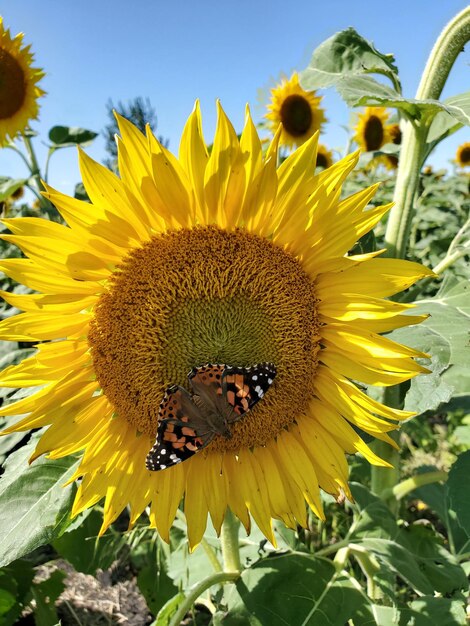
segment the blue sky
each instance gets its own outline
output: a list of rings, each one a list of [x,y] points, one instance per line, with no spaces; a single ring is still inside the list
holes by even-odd
[[[32,125],[41,135],[35,140],[40,161],[44,161],[48,129],[55,124],[78,126],[100,131],[107,122],[105,105],[108,99],[126,101],[137,96],[148,97],[157,111],[158,123],[157,132],[170,140],[170,149],[177,151],[181,131],[197,97],[201,100],[206,141],[211,141],[215,123],[215,101],[218,97],[238,131],[242,126],[245,102],[249,102],[258,121],[264,112],[259,100],[259,90],[266,94],[279,74],[304,69],[314,49],[324,40],[340,30],[352,25],[383,53],[395,53],[405,96],[413,97],[431,47],[445,24],[468,4],[466,0],[431,2],[427,0],[395,0],[391,2],[332,0],[324,2],[302,0],[297,2],[242,0],[143,0],[131,2],[123,0],[82,0],[75,2],[60,0],[6,0],[0,10],[13,35],[23,30],[26,42],[32,44],[37,64],[48,72],[43,84],[49,95],[42,101],[40,120]],[[346,144],[346,133],[341,126],[348,124],[350,113],[333,90],[325,90],[324,101],[328,119],[322,141],[334,149]],[[51,160],[50,183],[69,194],[79,178],[75,149],[59,151]],[[455,65],[443,95],[447,97],[470,90],[469,45]],[[459,143],[470,140],[468,127],[448,140],[431,160],[437,167],[446,166]],[[21,177],[24,173],[21,162],[11,151],[0,151],[0,174]],[[105,157],[103,139],[99,137],[87,150],[97,161]]]

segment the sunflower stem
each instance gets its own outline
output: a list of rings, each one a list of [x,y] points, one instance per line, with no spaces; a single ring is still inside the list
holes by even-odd
[[[31,172],[31,176],[34,180],[38,191],[38,200],[40,207],[49,211],[54,207],[41,193],[44,189],[42,184],[40,170],[32,143],[31,138],[24,133],[22,137],[29,159],[28,166]]]
[[[398,501],[416,489],[420,487],[438,482],[442,482],[447,480],[448,476],[447,472],[443,471],[435,471],[431,472],[425,472],[409,478],[395,485],[392,489],[392,494],[384,494],[386,495],[393,495]]]
[[[227,508],[222,526],[221,537],[221,543],[224,568],[224,572],[236,572],[240,574],[242,568],[240,559],[239,538],[239,531],[240,523],[239,521],[229,508]]]
[[[394,497],[393,488],[399,481],[400,471],[400,457],[398,451],[387,443],[377,439],[372,445],[374,452],[381,458],[387,461],[392,467],[371,466],[371,490],[380,498],[385,501],[394,515],[398,513],[398,500]],[[383,400],[384,404],[391,407],[399,408],[402,402],[400,385],[385,388]],[[391,437],[395,438],[393,432]]]
[[[403,136],[394,197],[394,206],[391,210],[385,236],[387,248],[387,254],[394,257],[405,258],[414,210],[414,200],[418,190],[420,173],[423,164],[428,130],[432,117],[424,115],[422,119],[418,122],[411,120],[404,122]],[[416,94],[416,100],[438,99],[441,93],[451,69],[459,53],[470,38],[470,5],[462,11],[448,23],[437,40],[430,54]]]
[[[186,615],[198,598],[207,590],[214,585],[218,584],[222,584],[235,581],[239,576],[241,572],[218,572],[206,578],[192,586],[174,614],[169,622],[168,626],[179,626]]]

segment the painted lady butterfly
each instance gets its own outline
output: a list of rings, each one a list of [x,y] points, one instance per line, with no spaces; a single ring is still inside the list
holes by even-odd
[[[221,364],[209,364],[193,368],[188,375],[192,395],[183,387],[174,384],[167,389],[159,408],[159,422],[155,443],[146,458],[146,468],[153,471],[161,470],[186,460],[209,444],[217,434],[231,439],[230,425],[242,418],[264,395],[272,383],[276,374],[276,369],[273,363],[262,363],[246,368],[229,366]]]

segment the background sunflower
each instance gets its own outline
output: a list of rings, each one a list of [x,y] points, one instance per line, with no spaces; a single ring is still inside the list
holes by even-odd
[[[295,71],[289,79],[283,78],[280,83],[271,89],[271,100],[267,107],[268,111],[265,116],[274,135],[280,123],[282,127],[280,138],[280,144],[290,148],[301,145],[310,138],[317,131],[321,130],[323,124],[327,121],[323,109],[320,105],[322,97],[316,95],[316,91],[305,91],[299,84],[298,75]]]
[[[4,28],[2,17],[0,15],[0,146],[4,145],[18,134],[24,131],[31,120],[37,118],[39,109],[38,98],[46,93],[37,84],[44,75],[43,71],[32,66],[34,58],[30,50],[30,46],[23,46],[23,34],[19,33],[12,39],[9,30]]]

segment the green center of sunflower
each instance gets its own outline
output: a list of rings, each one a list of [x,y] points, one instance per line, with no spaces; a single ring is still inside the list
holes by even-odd
[[[22,107],[26,94],[26,89],[24,73],[22,68],[14,56],[5,50],[0,48],[0,119],[6,119],[12,117]]]
[[[364,137],[367,151],[371,151],[378,150],[382,146],[384,137],[384,131],[383,127],[382,122],[377,116],[371,115],[367,121],[365,126],[364,133]]]
[[[296,259],[267,240],[239,229],[230,233],[213,226],[174,231],[156,236],[126,257],[111,279],[108,291],[99,298],[89,336],[94,366],[99,383],[119,414],[124,417],[140,431],[155,437],[158,419],[158,408],[166,388],[173,383],[188,388],[187,374],[191,369],[211,362],[246,367],[262,362],[273,362],[277,369],[276,379],[264,398],[232,428],[232,440],[217,436],[210,448],[222,451],[265,444],[304,412],[313,394],[313,385],[319,350],[317,300],[313,284]]]
[[[298,137],[302,136],[309,130],[312,123],[313,116],[310,104],[303,96],[296,94],[286,97],[280,109],[280,118],[286,131],[293,136]]]

